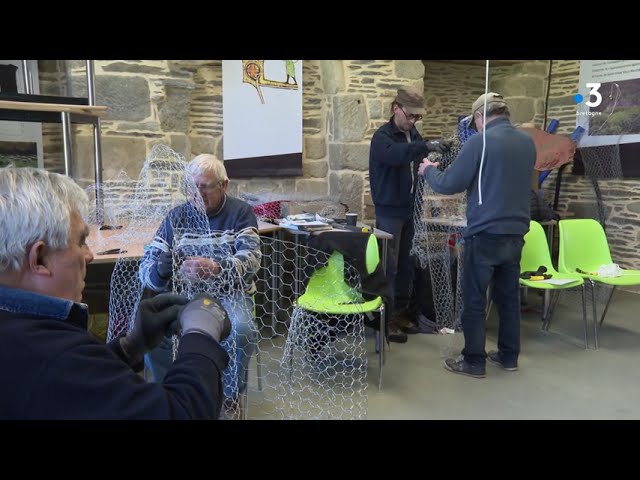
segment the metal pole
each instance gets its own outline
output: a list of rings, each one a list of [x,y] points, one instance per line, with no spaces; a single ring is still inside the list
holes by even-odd
[[[29,60],[22,60],[23,70],[23,82],[26,95],[27,94],[31,94],[33,93],[31,73],[29,64]]]
[[[99,225],[103,225],[104,200],[102,190],[103,179],[102,178],[102,156],[101,133],[101,120],[98,116],[93,128],[94,148],[95,170],[96,219]],[[93,60],[86,60],[86,68],[89,106],[96,105],[95,90],[95,72]]]
[[[71,125],[70,116],[69,112],[62,112],[61,114],[63,135],[64,162],[65,166],[65,175],[72,176],[73,172],[72,167],[72,155],[71,132]]]

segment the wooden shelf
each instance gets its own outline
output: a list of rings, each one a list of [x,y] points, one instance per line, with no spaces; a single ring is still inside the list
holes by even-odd
[[[61,113],[69,113],[71,121],[75,123],[95,123],[97,119],[107,114],[107,106],[92,106],[80,104],[62,103],[45,103],[30,101],[20,101],[4,100],[0,98],[0,120],[13,121],[41,122],[48,123],[62,123]]]

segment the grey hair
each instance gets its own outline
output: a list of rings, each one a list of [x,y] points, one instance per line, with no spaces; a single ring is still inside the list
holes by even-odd
[[[191,160],[186,167],[186,173],[192,177],[203,174],[208,173],[212,174],[218,182],[228,181],[226,169],[223,162],[218,159],[215,155],[209,154],[200,154]]]
[[[71,222],[71,213],[75,210],[84,218],[88,212],[88,197],[84,190],[71,179],[63,175],[33,168],[0,168],[0,273],[19,270],[29,247],[38,240],[43,240],[51,249],[63,249],[68,247]]]
[[[508,106],[504,105],[506,106],[497,106],[499,107],[492,106],[488,106],[487,113],[487,117],[495,115],[499,115],[503,116],[510,117],[510,112]],[[482,113],[482,107],[479,111]]]

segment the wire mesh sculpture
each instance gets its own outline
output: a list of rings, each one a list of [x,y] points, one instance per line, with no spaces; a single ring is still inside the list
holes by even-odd
[[[291,280],[290,288],[284,288],[287,311],[290,317],[288,331],[279,367],[279,395],[285,418],[308,419],[364,419],[367,414],[367,360],[365,344],[365,318],[358,272],[337,253],[330,255],[303,245],[295,244],[293,252],[293,271],[282,272],[282,278]],[[276,248],[284,245],[275,243]],[[285,252],[283,260],[289,255]]]
[[[411,253],[415,256],[421,268],[428,269],[431,279],[433,301],[438,329],[447,328],[456,330],[459,326],[462,303],[460,284],[462,260],[462,250],[459,242],[461,233],[466,225],[466,194],[444,195],[436,193],[429,185],[423,177],[418,179],[416,189],[414,215],[414,227],[415,231]],[[452,142],[451,149],[445,154],[431,153],[428,158],[432,161],[441,163],[439,168],[445,169],[454,161],[462,146],[458,137],[449,138]]]
[[[110,235],[111,241],[120,245],[143,244],[151,240],[157,227],[165,216],[177,203],[186,201],[185,193],[180,191],[179,186],[184,174],[185,164],[183,157],[164,145],[155,145],[148,154],[138,180],[135,185],[133,199],[129,198],[128,209],[122,209],[116,226],[123,226]],[[108,341],[131,328],[144,288],[139,278],[140,259],[125,255],[116,261],[110,284],[109,323],[107,334]]]
[[[366,358],[363,346],[364,315],[355,314],[326,321],[328,336],[306,335],[301,320],[311,327],[312,317],[303,313],[297,304],[315,270],[329,260],[327,254],[309,248],[298,242],[287,242],[267,236],[259,237],[253,229],[237,232],[211,231],[200,191],[185,172],[186,164],[181,156],[165,146],[155,146],[148,156],[126,208],[118,213],[117,223],[124,227],[110,232],[111,239],[124,246],[142,242],[146,250],[167,248],[154,235],[166,217],[171,228],[173,271],[172,291],[190,297],[205,290],[219,299],[232,320],[233,332],[223,345],[231,357],[223,376],[225,399],[220,418],[366,418]],[[117,260],[111,280],[108,335],[109,340],[131,328],[144,290],[142,279],[151,273],[140,258],[124,255]],[[324,358],[312,365],[300,363],[301,347],[317,339]],[[248,262],[238,262],[237,244],[251,243],[252,259]],[[174,358],[179,339],[168,340],[169,356]],[[318,362],[333,366],[318,372]],[[352,279],[353,288],[357,288],[358,280],[352,275],[345,276]],[[289,328],[292,324],[296,335],[292,337]]]
[[[606,230],[606,220],[607,215],[605,203],[605,199],[610,197],[610,190],[615,189],[617,181],[622,180],[623,176],[620,155],[620,146],[618,137],[618,142],[614,144],[579,148],[585,171],[585,178],[587,178],[593,187],[595,202],[584,205],[583,217],[597,219]],[[595,206],[597,210],[594,212],[591,206]]]

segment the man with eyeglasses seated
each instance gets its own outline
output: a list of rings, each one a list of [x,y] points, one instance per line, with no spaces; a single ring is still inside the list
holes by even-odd
[[[231,357],[223,378],[225,396],[227,400],[227,410],[233,409],[236,415],[241,407],[237,402],[246,387],[246,374],[251,356],[256,345],[256,332],[253,315],[254,308],[255,278],[261,264],[261,252],[257,221],[250,204],[226,194],[229,182],[224,164],[213,155],[203,154],[194,158],[185,168],[185,180],[189,201],[171,210],[160,226],[153,241],[146,247],[139,274],[142,282],[146,287],[157,292],[172,290],[190,298],[203,291],[218,298],[230,317],[233,327],[231,335],[222,345]],[[146,360],[155,381],[161,381],[172,362],[172,340],[166,337],[159,347],[149,353]]]
[[[389,306],[391,315],[388,325],[388,341],[403,343],[407,341],[407,333],[418,333],[417,325],[409,317],[407,310],[415,272],[415,263],[409,254],[414,236],[413,215],[414,195],[417,178],[418,164],[432,151],[443,153],[448,150],[450,144],[443,141],[425,141],[416,128],[416,122],[420,121],[425,113],[423,93],[411,87],[402,87],[397,90],[397,95],[391,105],[392,117],[373,134],[370,147],[369,170],[371,193],[375,208],[377,228],[392,234],[393,238],[388,247],[386,274],[393,293],[393,305]]]

